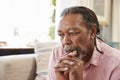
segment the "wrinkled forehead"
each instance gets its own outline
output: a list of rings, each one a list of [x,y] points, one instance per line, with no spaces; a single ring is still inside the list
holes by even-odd
[[[77,27],[85,25],[85,23],[83,19],[83,16],[79,14],[67,14],[69,15],[62,16],[59,21],[58,28],[58,29],[63,28],[67,28],[67,27],[71,28],[74,27],[72,26]]]
[[[75,20],[74,21],[76,20],[79,21],[81,21],[79,20],[84,21],[84,19],[82,15],[77,13],[75,14],[69,14],[62,16],[61,16],[59,21],[71,20]]]

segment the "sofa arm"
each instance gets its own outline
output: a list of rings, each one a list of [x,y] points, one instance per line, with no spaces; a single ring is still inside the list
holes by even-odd
[[[35,71],[36,65],[35,67],[36,62],[35,64],[35,58],[34,54],[25,54],[23,55],[17,55],[5,56],[1,56],[0,59],[0,80],[34,80],[35,76]]]

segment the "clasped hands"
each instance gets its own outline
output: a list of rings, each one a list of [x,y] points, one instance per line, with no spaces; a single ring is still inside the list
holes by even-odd
[[[82,58],[78,58],[76,57],[77,53],[78,52],[74,51],[61,57],[57,63],[54,68],[55,68],[56,80],[83,80],[83,74],[84,66],[84,62],[80,59]]]

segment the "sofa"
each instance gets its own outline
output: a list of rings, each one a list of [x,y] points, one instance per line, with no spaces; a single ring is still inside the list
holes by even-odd
[[[54,43],[43,43],[45,44],[41,43],[43,44],[40,43],[34,46],[35,52],[31,54],[32,53],[22,54],[12,55],[0,56],[0,80],[46,80],[47,78],[47,70],[50,56],[50,52],[51,53],[53,49],[58,43],[52,42]]]
[[[25,55],[26,54],[22,55],[16,55],[2,56],[0,58],[0,80],[34,80],[36,75],[36,65],[35,58],[35,54],[29,54]]]
[[[0,80],[46,80],[47,78],[47,68],[49,59],[49,55],[48,53],[44,53],[46,54],[42,54],[41,58],[42,58],[44,57],[42,56],[47,56],[48,58],[44,58],[43,61],[40,59],[42,61],[37,62],[39,61],[37,61],[37,54],[25,54],[17,55],[1,56],[0,59]],[[40,74],[39,76],[39,73],[41,70],[43,74],[43,75]],[[39,64],[40,62],[41,63],[41,67],[40,64]],[[38,65],[37,63],[38,62]],[[40,67],[37,67],[38,66]]]

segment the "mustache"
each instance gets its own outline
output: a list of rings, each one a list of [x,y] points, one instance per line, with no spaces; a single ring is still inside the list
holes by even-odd
[[[76,57],[80,58],[81,57],[85,56],[85,53],[84,55],[78,47],[76,47],[64,46],[64,49],[66,53],[67,54],[71,53],[69,52],[77,51],[77,53]]]
[[[69,53],[74,51],[77,50],[77,47],[71,47],[66,45],[65,47],[64,45],[64,49],[66,53]]]

